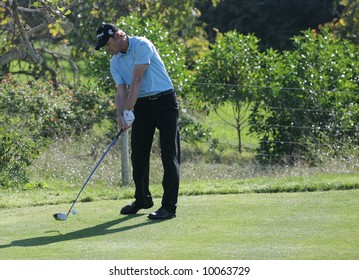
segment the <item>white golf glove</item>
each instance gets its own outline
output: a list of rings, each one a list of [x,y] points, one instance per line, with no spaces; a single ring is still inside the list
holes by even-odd
[[[129,127],[131,126],[135,119],[135,118],[134,114],[132,110],[124,110],[123,112],[123,116],[126,123]]]

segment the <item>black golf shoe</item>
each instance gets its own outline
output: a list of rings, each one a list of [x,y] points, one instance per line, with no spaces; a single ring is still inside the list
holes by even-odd
[[[151,208],[154,204],[153,205],[153,201],[150,201],[144,205],[140,205],[136,203],[136,201],[132,203],[123,207],[120,212],[120,214],[127,215],[132,214],[136,214],[139,210],[143,209],[147,209]]]
[[[154,212],[148,215],[148,219],[154,220],[158,220],[171,219],[175,217],[176,217],[175,213],[171,212],[166,209],[161,207],[161,208]]]

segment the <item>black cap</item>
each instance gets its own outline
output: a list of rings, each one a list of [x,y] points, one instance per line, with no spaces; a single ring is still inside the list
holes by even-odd
[[[111,36],[113,36],[119,29],[115,26],[113,24],[109,24],[103,23],[97,30],[96,35],[98,42],[95,48],[97,50],[98,50],[106,44]]]

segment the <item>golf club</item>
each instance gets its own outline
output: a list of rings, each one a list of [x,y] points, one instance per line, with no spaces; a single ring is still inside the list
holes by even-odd
[[[62,221],[65,221],[73,208],[79,197],[82,192],[87,184],[99,165],[102,161],[110,149],[116,142],[123,131],[122,129],[121,129],[113,140],[108,147],[96,165],[89,176],[79,192],[71,206],[67,213],[68,214],[62,213],[56,213],[52,216],[57,220]]]

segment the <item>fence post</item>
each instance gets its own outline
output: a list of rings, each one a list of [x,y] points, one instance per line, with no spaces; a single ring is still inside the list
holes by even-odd
[[[127,131],[123,133],[122,134],[120,138],[121,152],[121,162],[122,180],[122,184],[123,186],[127,186],[129,185],[130,177],[130,171],[129,156],[128,137],[128,131]]]

